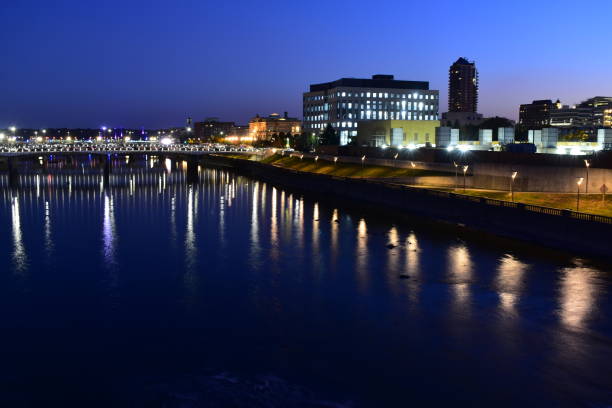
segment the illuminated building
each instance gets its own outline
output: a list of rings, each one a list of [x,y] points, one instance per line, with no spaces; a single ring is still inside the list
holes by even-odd
[[[435,143],[436,128],[440,126],[440,122],[436,120],[372,120],[358,122],[358,134],[357,139],[358,145],[362,146],[366,145],[376,147],[391,146],[395,147],[422,146]]]
[[[561,108],[561,104],[559,100],[554,103],[549,99],[547,100],[535,100],[530,104],[521,104],[519,112],[519,127],[523,130],[541,129],[550,125],[551,121],[551,112],[555,109]]]
[[[395,80],[393,75],[375,75],[370,79],[344,78],[332,82],[310,85],[310,91],[303,94],[303,105],[304,131],[314,133],[322,133],[329,124],[339,133],[341,146],[346,144],[358,134],[358,123],[365,121],[411,120],[426,121],[438,121],[439,94],[438,90],[430,90],[428,81],[413,81]]]
[[[249,133],[254,141],[268,140],[272,138],[272,136],[281,133],[299,134],[301,131],[301,123],[300,119],[288,117],[288,113],[286,111],[282,117],[278,114],[274,113],[266,117],[261,117],[258,115],[250,120],[249,125]]]

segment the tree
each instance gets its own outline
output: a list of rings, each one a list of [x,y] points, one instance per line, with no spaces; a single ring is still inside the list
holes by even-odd
[[[327,124],[327,126],[324,131],[322,135],[321,134],[320,143],[322,145],[339,145],[340,141],[338,134],[331,125],[332,124]]]
[[[579,129],[561,136],[561,140],[570,142],[571,141],[578,142],[582,142],[589,141],[590,137],[588,133],[584,130]]]
[[[317,139],[316,135],[314,135],[308,132],[305,132],[296,136],[294,139],[294,149],[301,151],[309,151],[316,147],[317,143]]]

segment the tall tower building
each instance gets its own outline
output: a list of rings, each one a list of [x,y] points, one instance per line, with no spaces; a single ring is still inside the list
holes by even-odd
[[[450,66],[449,73],[449,112],[477,112],[478,96],[478,74],[474,62],[470,62],[461,56],[455,63]]]

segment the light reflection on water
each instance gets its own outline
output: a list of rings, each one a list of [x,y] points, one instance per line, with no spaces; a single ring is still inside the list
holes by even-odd
[[[541,406],[562,405],[568,391],[573,400],[602,402],[602,391],[611,385],[605,375],[607,365],[600,366],[590,355],[610,363],[610,269],[584,261],[579,263],[564,259],[542,259],[538,254],[485,247],[473,239],[436,232],[435,224],[415,224],[344,207],[341,202],[301,194],[221,170],[200,168],[200,183],[186,184],[183,167],[168,159],[160,162],[149,159],[144,165],[145,173],[130,158],[106,184],[100,175],[77,168],[74,174],[23,175],[21,189],[1,189],[0,239],[11,252],[0,258],[0,270],[12,272],[0,281],[0,297],[13,316],[5,316],[5,326],[38,327],[37,313],[48,313],[58,327],[73,327],[76,321],[89,327],[196,328],[202,332],[158,338],[160,331],[147,336],[145,342],[168,355],[167,370],[194,370],[193,364],[223,366],[236,355],[233,369],[260,367],[262,371],[295,375],[307,383],[332,383],[355,398],[384,399],[380,406],[407,405],[417,400],[453,403],[436,394],[429,384],[444,384],[465,397],[484,387],[501,390],[510,382],[540,398]],[[13,275],[28,283],[28,294],[18,294]],[[130,337],[113,336],[115,344],[129,348]],[[61,295],[62,302],[49,301],[41,311],[38,299],[54,299]],[[568,386],[562,392],[551,385],[551,378]],[[506,397],[518,404],[526,401],[519,395]],[[490,405],[504,405],[493,397],[484,397]],[[414,385],[408,394],[402,391],[407,383]],[[202,357],[209,348],[217,355]],[[28,362],[33,371],[37,362]]]

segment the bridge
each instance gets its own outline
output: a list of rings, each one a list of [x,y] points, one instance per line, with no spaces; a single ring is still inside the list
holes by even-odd
[[[61,154],[116,154],[120,155],[131,154],[149,154],[153,155],[177,153],[190,155],[217,154],[257,154],[261,152],[257,149],[208,144],[195,145],[175,144],[169,145],[158,143],[140,143],[136,144],[124,143],[82,143],[80,144],[26,144],[13,146],[9,145],[0,146],[0,157],[20,157]]]
[[[17,162],[22,159],[30,159],[39,157],[44,168],[49,156],[91,155],[99,157],[103,167],[103,174],[106,181],[112,172],[112,162],[109,158],[115,155],[127,156],[144,155],[158,156],[178,160],[183,160],[187,162],[187,180],[192,181],[198,180],[198,166],[201,159],[211,154],[218,155],[244,155],[263,154],[263,152],[257,149],[208,144],[204,145],[163,144],[159,143],[82,143],[78,144],[28,144],[13,146],[0,146],[0,160],[7,163],[9,179],[9,186],[17,187],[19,178]]]

